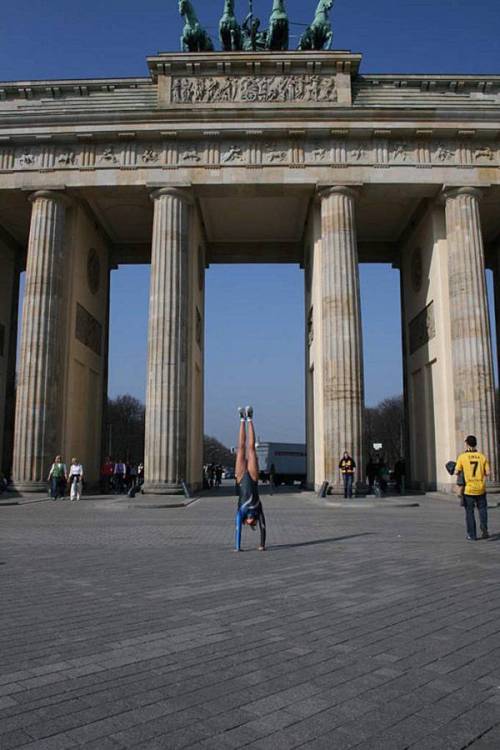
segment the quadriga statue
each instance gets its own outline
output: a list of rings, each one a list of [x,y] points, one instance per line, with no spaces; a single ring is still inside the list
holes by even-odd
[[[185,23],[181,39],[181,50],[185,52],[198,52],[213,51],[214,47],[212,41],[207,33],[200,24],[198,20],[192,4],[189,0],[179,0],[179,14],[185,18]]]

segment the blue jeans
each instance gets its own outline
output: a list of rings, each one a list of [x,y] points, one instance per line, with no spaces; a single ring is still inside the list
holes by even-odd
[[[344,492],[344,498],[351,498],[352,496],[353,475],[345,473],[343,474]]]
[[[466,524],[467,535],[475,539],[477,535],[476,531],[475,506],[477,506],[479,516],[481,532],[486,532],[488,528],[487,499],[486,494],[473,496],[464,494],[464,501]]]

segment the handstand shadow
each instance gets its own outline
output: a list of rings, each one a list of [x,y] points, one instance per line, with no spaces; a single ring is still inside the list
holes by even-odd
[[[362,532],[362,533],[329,538],[305,541],[305,542],[271,545],[267,548],[275,550],[308,546],[342,541],[363,536],[374,535],[375,532]]]

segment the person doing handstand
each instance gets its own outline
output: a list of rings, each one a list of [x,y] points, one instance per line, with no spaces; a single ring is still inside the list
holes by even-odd
[[[257,456],[255,448],[255,434],[253,422],[253,409],[250,405],[245,408],[239,407],[240,424],[236,460],[235,474],[238,499],[238,506],[236,516],[235,541],[235,551],[241,551],[241,533],[243,524],[249,525],[254,531],[257,523],[259,524],[260,534],[260,543],[259,550],[264,552],[266,539],[266,527],[263,509],[258,490],[259,469]],[[247,442],[246,425],[248,425],[248,447]]]

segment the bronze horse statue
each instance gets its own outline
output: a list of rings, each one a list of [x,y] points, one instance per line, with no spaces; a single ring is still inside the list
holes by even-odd
[[[225,0],[223,15],[220,20],[219,25],[219,35],[221,42],[223,51],[237,51],[242,49],[242,31],[234,12],[234,0]]]
[[[328,14],[333,5],[333,0],[319,0],[313,21],[305,30],[300,40],[298,50],[317,50],[330,49],[332,41],[333,34]]]
[[[288,17],[285,9],[284,0],[273,0],[273,6],[269,21],[269,28],[267,34],[267,48],[270,50],[288,50],[289,36],[289,26]]]
[[[179,0],[179,13],[186,19],[181,38],[181,50],[185,52],[198,52],[213,51],[214,47],[212,41],[207,33],[200,24],[190,0]]]

